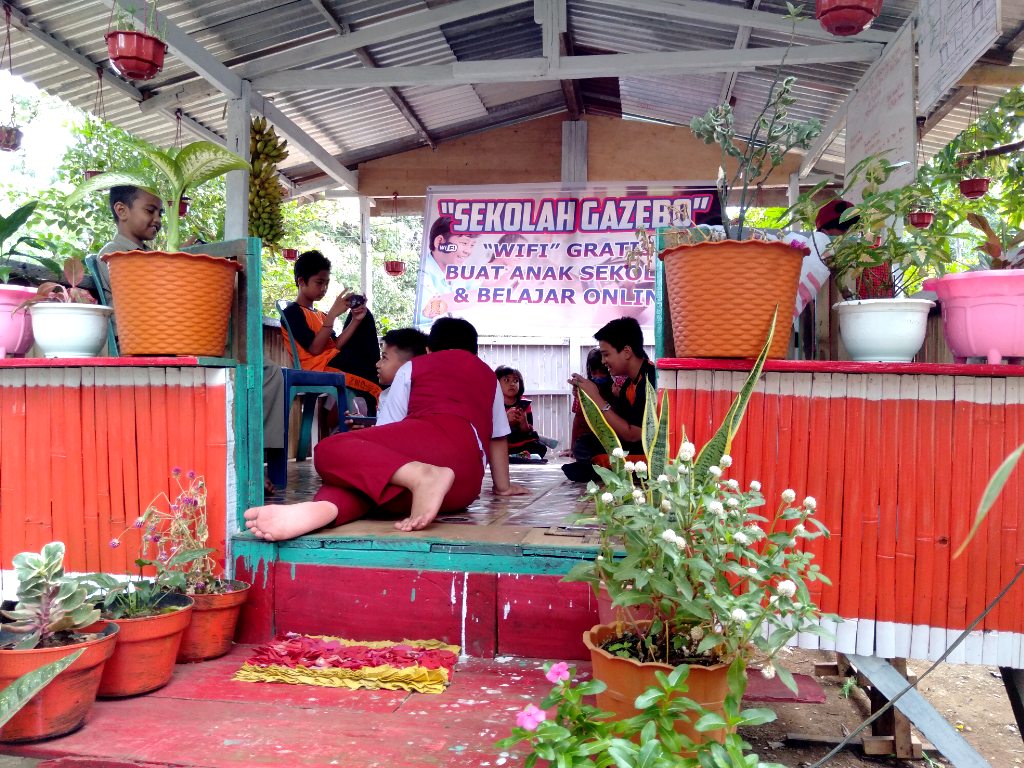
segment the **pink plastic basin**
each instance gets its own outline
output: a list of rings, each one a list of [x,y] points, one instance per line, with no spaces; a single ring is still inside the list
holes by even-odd
[[[28,299],[36,295],[36,289],[22,286],[0,285],[0,359],[10,355],[24,355],[33,344],[33,336],[30,316],[24,308],[12,314],[15,309]]]
[[[940,301],[946,340],[957,362],[962,362],[968,357],[985,357],[990,364],[1000,364],[1004,357],[1024,357],[1024,270],[993,270],[953,274],[926,280],[923,288],[936,292]]]

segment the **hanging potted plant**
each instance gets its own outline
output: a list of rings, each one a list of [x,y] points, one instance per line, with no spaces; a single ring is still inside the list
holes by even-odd
[[[94,357],[101,351],[106,341],[110,315],[113,308],[97,304],[93,295],[79,285],[85,277],[85,264],[80,258],[68,258],[63,265],[63,273],[68,287],[55,282],[45,282],[37,290],[34,296],[25,301],[22,306],[27,306],[31,318],[35,341],[46,358],[71,358]]]
[[[405,271],[405,262],[401,260],[385,260],[384,263],[385,270],[387,274],[393,277],[401,276]]]
[[[868,28],[881,12],[882,0],[816,0],[816,11],[815,16],[826,31],[837,36],[851,36],[856,35]]]
[[[756,357],[777,305],[783,314],[794,309],[804,251],[747,225],[747,210],[753,205],[757,189],[783,161],[788,151],[808,148],[822,129],[818,120],[798,121],[790,116],[795,78],[782,76],[779,68],[760,113],[753,117],[750,132],[739,134],[731,105],[719,105],[690,121],[691,132],[705,143],[719,145],[722,160],[716,187],[723,216],[722,226],[702,225],[671,233],[676,245],[658,254],[664,263],[668,304],[677,357]],[[722,285],[744,285],[744,300],[731,309],[730,322],[720,322]],[[769,356],[773,358],[784,358],[789,344],[788,335],[779,333]],[[729,204],[738,204],[738,214],[732,222],[725,213]]]
[[[193,599],[192,618],[183,634],[177,655],[177,662],[199,661],[223,656],[230,651],[241,608],[248,596],[250,585],[242,581],[224,579],[211,554],[215,551],[207,546],[208,528],[206,516],[207,488],[203,477],[192,471],[185,473],[175,467],[171,474],[178,491],[173,501],[163,492],[158,493],[135,523],[135,527],[143,529],[143,558],[146,563],[162,564],[166,580],[174,579],[174,590]],[[109,542],[113,547],[120,546],[119,538]]]
[[[0,728],[0,742],[32,741],[62,735],[80,727],[96,696],[104,664],[113,651],[118,627],[107,622],[98,623],[99,611],[86,601],[86,590],[64,574],[63,560],[66,546],[61,542],[51,542],[39,553],[27,552],[17,555],[13,561],[18,584],[17,601],[11,608],[0,611],[7,622],[0,625],[0,690],[26,674],[79,650],[84,652],[31,700],[8,722]]]
[[[298,257],[298,249],[294,248],[283,248],[281,251],[283,259],[287,261],[294,262]]]
[[[110,63],[114,70],[129,80],[150,80],[162,70],[167,46],[157,35],[156,24],[156,0],[151,1],[148,12],[144,14],[144,22],[142,31],[137,30],[133,13],[124,11],[115,1],[116,15],[115,29],[108,31],[105,36]]]
[[[928,227],[900,229],[920,200],[930,198],[932,190],[922,181],[900,188],[880,191],[898,166],[877,154],[864,159],[848,174],[842,195],[852,195],[851,190],[863,182],[861,202],[846,209],[840,219],[847,229],[833,237],[830,251],[822,258],[832,273],[843,299],[833,307],[837,314],[843,343],[852,360],[864,362],[910,362],[922,346],[926,335],[928,313],[935,303],[927,299],[910,297],[928,275],[943,271],[952,258],[949,242],[961,236],[955,233],[956,222],[943,212],[933,216]],[[802,195],[790,211],[795,221],[810,229],[822,205],[817,197],[822,188],[818,185]]]
[[[136,150],[152,161],[153,171],[126,170],[104,173],[81,184],[67,199],[66,204],[72,205],[91,193],[119,185],[132,185],[146,190],[161,200],[170,201],[164,220],[166,228],[166,251],[132,251],[111,253],[102,257],[109,267],[112,293],[112,303],[116,310],[121,353],[127,355],[170,355],[223,356],[236,275],[242,266],[236,261],[204,255],[180,252],[180,223],[179,204],[185,189],[193,189],[230,171],[249,169],[249,164],[240,157],[211,142],[200,141],[189,144],[179,151],[161,151],[140,142],[133,143]],[[154,274],[160,275],[160,291],[152,291]]]
[[[12,152],[16,151],[20,149],[23,133],[19,127],[15,125],[12,117],[12,122],[5,126],[0,126],[0,150]]]
[[[786,491],[773,514],[758,514],[764,502],[757,483],[743,491],[736,481],[723,478],[732,462],[727,453],[771,346],[774,317],[766,344],[718,432],[699,453],[692,444],[684,443],[675,459],[668,456],[668,398],[658,408],[656,394],[650,384],[643,428],[646,461],[628,462],[616,436],[593,401],[581,393],[581,404],[588,423],[611,457],[611,469],[596,468],[603,485],[592,483],[586,489],[596,508],[601,540],[595,560],[575,566],[565,579],[588,581],[596,591],[603,581],[615,606],[625,609],[624,621],[592,627],[582,638],[591,654],[593,676],[608,688],[597,693],[596,705],[622,718],[637,715],[636,700],[646,689],[657,685],[657,673],[670,674],[679,663],[689,665],[687,697],[718,716],[718,727],[699,731],[692,722],[680,718],[676,728],[690,740],[726,738],[723,703],[729,691],[729,668],[736,665],[739,676],[750,662],[758,662],[767,676],[777,675],[795,691],[792,675],[774,663],[775,656],[798,631],[822,633],[818,623],[823,617],[811,600],[805,582],[823,578],[803,543],[828,533],[814,518],[815,500],[809,497],[797,506],[794,491]],[[629,609],[647,606],[653,618],[638,621]]]

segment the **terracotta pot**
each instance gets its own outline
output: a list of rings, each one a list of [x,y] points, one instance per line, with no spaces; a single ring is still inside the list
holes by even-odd
[[[26,742],[59,736],[72,732],[81,726],[96,697],[105,663],[113,652],[119,627],[109,622],[101,622],[95,630],[103,633],[101,637],[87,642],[62,647],[28,650],[0,650],[0,689],[4,688],[20,676],[63,657],[76,650],[84,648],[85,652],[70,667],[60,674],[0,729],[0,742]],[[0,632],[3,641],[9,641],[11,634]]]
[[[282,248],[282,256],[286,261],[293,262],[297,259],[298,255],[298,249],[294,248]]]
[[[102,697],[125,697],[150,692],[167,684],[172,676],[182,636],[191,621],[193,600],[186,595],[168,594],[161,599],[160,607],[178,609],[171,612],[149,617],[110,620],[120,628],[113,654],[104,668],[98,694]]]
[[[653,617],[653,605],[641,605],[631,606],[627,609],[619,606],[613,606],[611,595],[605,584],[601,582],[597,596],[598,618],[601,624],[613,624],[617,622],[642,621],[650,621]]]
[[[31,317],[25,308],[15,311],[24,301],[37,295],[36,289],[28,287],[0,284],[0,360],[9,355],[21,356],[25,354],[33,344],[33,337]]]
[[[224,355],[236,275],[242,268],[237,261],[200,254],[156,251],[113,252],[102,257],[110,269],[112,304],[116,310],[121,355],[178,355],[219,357]]]
[[[674,339],[676,357],[713,358],[757,358],[769,333],[773,312],[778,308],[775,334],[768,358],[780,359],[785,357],[789,346],[791,319],[794,310],[803,254],[800,250],[778,241],[726,241],[681,245],[663,250],[658,256],[664,261],[666,289]],[[726,312],[721,308],[728,294],[740,290],[743,296]]]
[[[384,263],[385,270],[387,274],[394,277],[401,276],[405,271],[405,262],[400,260],[386,260]]]
[[[4,126],[0,127],[0,150],[13,152],[20,149],[23,134],[19,127],[13,126]]]
[[[223,594],[200,594],[192,595],[194,604],[191,622],[183,635],[177,657],[177,663],[200,661],[219,657],[228,653],[231,649],[236,628],[242,606],[248,597],[250,585],[239,581],[232,581],[231,585],[234,591]]]
[[[638,696],[649,688],[658,686],[655,672],[671,673],[674,668],[671,664],[649,662],[643,663],[631,659],[614,656],[600,647],[604,642],[619,636],[615,626],[600,624],[583,633],[583,642],[591,653],[592,675],[606,684],[606,690],[596,695],[596,704],[600,709],[614,713],[616,720],[634,716],[639,712],[632,704]],[[723,713],[722,705],[728,692],[728,664],[720,664],[708,667],[691,665],[687,681],[688,691],[685,695],[709,711]],[[678,720],[675,730],[698,743],[724,739],[725,729],[701,733],[694,730],[692,722]]]
[[[986,194],[989,188],[990,182],[990,178],[971,178],[967,179],[962,179],[959,183],[959,188],[962,195],[969,199],[976,199],[980,198]]]
[[[162,70],[167,47],[165,43],[154,36],[137,31],[118,30],[109,32],[105,36],[111,65],[119,73],[130,80],[149,80]]]
[[[926,229],[930,227],[934,220],[935,214],[930,211],[925,211],[913,211],[908,214],[907,219],[909,224],[919,229]]]
[[[836,36],[850,36],[858,34],[868,27],[880,13],[882,5],[882,0],[816,0],[816,17],[825,30]]]

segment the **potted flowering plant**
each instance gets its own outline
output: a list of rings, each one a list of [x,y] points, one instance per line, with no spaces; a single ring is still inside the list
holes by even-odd
[[[656,411],[656,395],[650,386],[642,431],[646,461],[628,462],[615,434],[591,399],[580,398],[587,421],[611,456],[611,469],[595,467],[603,483],[588,486],[600,527],[600,546],[594,561],[577,564],[565,578],[606,585],[614,605],[625,607],[625,620],[593,627],[582,637],[591,654],[594,675],[608,686],[597,695],[597,705],[622,717],[635,715],[634,700],[654,682],[657,671],[668,675],[677,664],[689,664],[689,696],[708,710],[721,712],[728,689],[729,666],[760,662],[765,676],[776,675],[795,691],[793,676],[773,661],[780,649],[799,632],[826,633],[819,625],[822,615],[811,599],[806,583],[817,579],[829,583],[802,544],[828,533],[814,517],[816,502],[811,496],[796,505],[796,493],[788,489],[772,513],[759,514],[764,502],[757,482],[746,490],[724,476],[732,462],[728,451],[771,346],[772,333],[719,430],[700,452],[685,440],[676,458],[668,455],[667,437],[669,418],[667,398]],[[699,735],[692,724],[680,721],[679,728],[689,739],[726,737],[724,730],[711,729]],[[651,619],[635,620],[627,609],[639,605],[649,606]]]
[[[61,542],[50,542],[38,553],[26,552],[16,555],[13,562],[18,583],[16,603],[4,605],[0,627],[0,689],[5,688],[26,674],[64,658],[77,651],[83,651],[66,669],[22,707],[18,713],[0,728],[0,742],[30,741],[62,735],[79,728],[95,699],[104,664],[114,650],[118,627],[108,622],[97,623],[99,612],[86,599],[86,590],[64,572],[65,545]]]
[[[191,470],[186,473],[175,467],[171,474],[178,491],[173,500],[164,492],[158,493],[136,521],[134,527],[142,530],[142,560],[145,565],[154,565],[177,592],[188,595],[194,602],[191,622],[185,630],[177,655],[177,662],[197,661],[219,657],[230,651],[241,608],[248,596],[249,584],[223,578],[208,546],[207,502],[208,490],[203,477]],[[121,546],[119,537],[109,542],[112,547]]]
[[[794,308],[804,250],[781,241],[776,236],[747,225],[748,208],[752,207],[758,189],[784,160],[788,151],[809,148],[822,129],[819,120],[797,120],[791,114],[796,78],[782,76],[783,58],[759,113],[751,119],[749,131],[739,131],[731,105],[721,104],[690,120],[691,133],[706,144],[718,144],[722,156],[716,186],[723,218],[721,226],[703,225],[667,232],[663,239],[674,244],[658,254],[665,264],[666,288],[677,357],[756,357],[776,307]],[[733,323],[719,322],[721,285],[746,285],[742,307],[735,308]],[[774,358],[785,357],[789,339],[780,333],[769,355]],[[725,214],[730,204],[739,206],[734,222]],[[794,26],[801,10],[787,3]]]
[[[163,67],[167,46],[157,35],[156,12],[157,0],[152,0],[149,5],[149,11],[144,15],[143,30],[138,30],[133,12],[127,12],[115,2],[116,14],[115,29],[107,32],[105,38],[111,65],[115,71],[130,80],[149,80],[158,74]]]
[[[683,664],[666,674],[658,673],[656,681],[633,702],[638,713],[635,717],[623,720],[588,703],[585,697],[603,693],[607,687],[601,680],[578,681],[575,669],[564,662],[545,664],[545,675],[554,686],[538,707],[532,703],[517,714],[513,735],[496,743],[499,749],[509,749],[525,743],[531,750],[523,763],[529,768],[544,760],[565,768],[608,768],[626,766],[663,766],[675,768],[700,768],[704,766],[743,766],[747,768],[783,768],[776,764],[762,763],[757,756],[749,753],[750,745],[734,732],[739,725],[759,725],[775,720],[775,712],[766,708],[740,709],[745,680],[742,664],[734,663],[729,669],[728,690],[721,713],[709,711],[689,697],[688,676],[693,669]],[[697,742],[676,731],[675,726],[679,720],[692,721],[698,733],[719,729],[729,731],[722,742]],[[548,711],[553,708],[555,714],[549,718]]]

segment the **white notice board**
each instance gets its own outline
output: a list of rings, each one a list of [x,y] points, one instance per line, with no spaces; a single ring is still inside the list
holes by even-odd
[[[915,176],[916,124],[913,83],[914,69],[913,39],[911,25],[907,24],[886,47],[883,54],[862,79],[853,95],[847,112],[845,157],[847,177],[855,164],[870,154],[885,152],[885,158],[891,162],[907,162],[892,174],[884,189],[896,188],[912,182]],[[859,199],[859,189],[854,189],[853,197]]]
[[[922,0],[919,5],[917,24],[919,66],[919,114],[928,115],[942,97],[998,39],[1000,30],[1000,0]]]

